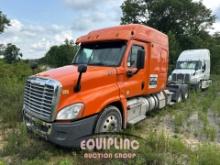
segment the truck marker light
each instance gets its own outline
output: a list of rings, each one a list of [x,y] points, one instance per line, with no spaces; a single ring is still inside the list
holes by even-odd
[[[67,90],[63,89],[65,90],[62,90],[62,94],[64,95],[68,95],[69,94],[69,90],[66,89]]]
[[[130,92],[130,90],[127,90],[126,92],[126,96],[129,96]]]

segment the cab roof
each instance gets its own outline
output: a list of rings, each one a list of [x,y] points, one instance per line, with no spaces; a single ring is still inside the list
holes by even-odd
[[[178,61],[193,61],[202,60],[206,60],[210,61],[210,51],[207,49],[192,49],[190,50],[186,50],[181,53],[178,59]]]
[[[97,30],[89,32],[88,34],[80,37],[76,40],[76,43],[86,43],[104,41],[118,41],[122,40],[127,41],[133,39],[145,42],[150,42],[159,44],[165,46],[163,47],[168,47],[168,36],[163,33],[157,30],[147,26],[138,24],[130,24],[126,25],[123,25],[107,28]]]

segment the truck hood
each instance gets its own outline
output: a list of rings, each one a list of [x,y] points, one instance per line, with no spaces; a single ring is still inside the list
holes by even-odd
[[[187,74],[191,75],[195,73],[195,70],[187,69],[176,69],[171,73],[174,74]]]
[[[49,71],[42,72],[37,74],[36,76],[44,77],[48,78],[46,77],[60,81],[62,83],[65,78],[66,77],[68,76],[69,78],[72,74],[72,76],[76,76],[77,72],[77,66],[66,66],[58,68],[47,70]]]
[[[63,87],[73,86],[76,84],[79,74],[77,70],[78,70],[78,66],[74,65],[70,65],[62,67],[54,69],[53,69],[43,72],[37,74],[36,76],[52,78],[51,79],[57,80],[61,83]],[[115,75],[116,74],[115,68],[111,67],[95,66],[88,66],[87,71],[86,73],[83,73],[81,81],[82,83],[85,81],[103,78],[107,76],[109,72],[111,75]],[[115,74],[113,74],[114,72]],[[98,83],[97,85],[99,85]]]

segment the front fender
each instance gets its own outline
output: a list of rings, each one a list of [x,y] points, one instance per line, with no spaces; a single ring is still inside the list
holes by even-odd
[[[120,101],[119,89],[117,85],[115,84],[110,84],[108,85],[84,91],[80,91],[79,93],[71,94],[73,95],[69,96],[62,100],[62,104],[59,107],[58,111],[62,109],[64,107],[75,103],[80,102],[84,103],[85,107],[83,112],[82,117],[85,117],[93,115],[98,113],[102,111],[103,108],[112,103],[118,101]]]

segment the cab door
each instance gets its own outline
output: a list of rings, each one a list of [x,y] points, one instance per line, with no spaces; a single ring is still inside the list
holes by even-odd
[[[143,95],[147,86],[148,83],[147,82],[148,80],[146,72],[146,63],[148,51],[148,44],[136,41],[132,41],[130,45],[130,49],[126,58],[125,59],[125,76],[122,89],[123,94],[128,98],[140,95]],[[145,66],[143,69],[137,70],[137,57],[138,51],[143,51],[145,55]]]

